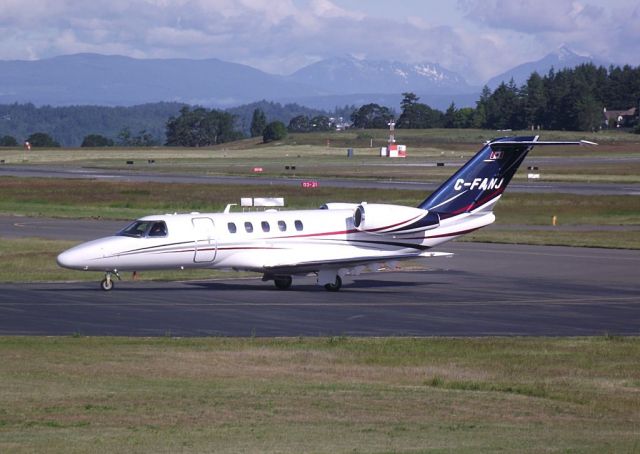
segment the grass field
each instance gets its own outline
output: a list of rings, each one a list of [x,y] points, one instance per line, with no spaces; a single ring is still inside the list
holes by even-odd
[[[349,339],[345,338],[241,339],[22,338],[0,338],[0,452],[28,452],[322,452],[395,453],[424,452],[637,452],[640,448],[640,388],[640,339],[607,336],[599,338],[547,339],[528,338],[444,339]]]
[[[52,179],[14,178],[0,178],[0,214],[53,217],[121,219],[126,220],[151,213],[199,211],[204,212],[221,212],[228,203],[239,203],[239,197],[284,197],[288,208],[316,208],[327,202],[359,202],[363,201],[415,206],[427,196],[422,191],[387,189],[383,191],[373,191],[369,189],[321,187],[309,190],[298,187],[274,185],[236,186],[192,184],[139,183]],[[585,196],[569,194],[531,194],[507,192],[495,210],[499,223],[512,224],[548,225],[552,216],[557,216],[563,224],[640,225],[640,199],[636,197],[618,196]]]
[[[368,130],[302,134],[292,134],[282,143],[261,144],[254,138],[208,148],[151,148],[135,149],[117,148],[95,149],[38,149],[25,154],[21,149],[0,149],[0,158],[7,164],[46,165],[101,168],[164,173],[168,172],[204,175],[253,175],[252,168],[258,166],[264,169],[264,177],[292,176],[313,178],[326,177],[371,178],[440,182],[476,152],[483,142],[496,135],[496,131],[470,130],[407,130],[398,132],[398,140],[409,146],[409,157],[400,161],[379,158],[378,147],[386,145],[387,130]],[[640,183],[640,162],[632,161],[615,162],[583,161],[579,158],[624,158],[640,156],[640,136],[611,132],[585,135],[571,132],[544,132],[542,140],[573,140],[585,138],[602,142],[599,147],[548,147],[536,149],[532,157],[563,158],[558,164],[548,163],[541,171],[546,181],[588,181]],[[354,148],[354,159],[346,159],[346,148]],[[436,162],[446,162],[449,167],[435,167]],[[524,179],[527,173],[523,170],[515,179]],[[566,162],[566,156],[575,157],[575,162]],[[530,134],[527,130],[513,133]]]
[[[26,154],[21,148],[0,148],[0,159],[4,159],[7,164],[21,162],[26,158],[31,163],[55,162],[60,163],[117,159],[121,160],[135,158],[143,160],[179,156],[184,159],[223,158],[231,158],[240,155],[246,157],[262,157],[266,154],[276,157],[295,157],[299,154],[307,154],[311,151],[316,154],[345,156],[346,148],[356,148],[356,155],[367,152],[377,155],[377,148],[387,145],[388,130],[359,130],[335,131],[316,133],[290,134],[281,142],[262,144],[259,138],[247,139],[204,148],[166,148],[162,147],[137,149],[118,148],[34,149]],[[446,151],[464,152],[471,153],[482,143],[493,138],[508,135],[526,135],[539,134],[542,140],[574,140],[583,139],[599,143],[610,152],[627,154],[637,152],[640,141],[640,135],[610,131],[595,133],[556,131],[522,131],[500,132],[489,130],[466,129],[462,130],[450,129],[428,129],[424,130],[396,130],[397,141],[408,146],[410,156],[416,153],[421,156],[437,156]],[[582,147],[571,152],[575,156],[586,154],[600,153],[603,148]],[[535,151],[540,156],[567,154],[563,149],[546,149]]]

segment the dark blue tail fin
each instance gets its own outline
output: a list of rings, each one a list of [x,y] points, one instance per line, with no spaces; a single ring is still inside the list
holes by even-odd
[[[468,162],[417,207],[440,214],[441,219],[476,210],[485,211],[490,211],[511,180],[530,150],[535,146],[596,145],[596,143],[583,140],[579,141],[538,141],[538,136],[522,136],[501,138],[490,141]]]
[[[547,145],[551,146],[570,145],[597,145],[596,143],[585,141],[538,141],[538,136],[523,136],[499,138],[489,142],[468,162],[417,207],[438,213],[441,219],[476,210],[489,211],[497,201],[498,197],[502,194],[530,150],[535,146]]]
[[[468,162],[417,207],[438,213],[444,218],[471,211],[484,207],[491,208],[497,197],[502,194],[528,153],[538,140],[538,136],[527,136],[523,137],[510,137],[497,139],[488,143]]]

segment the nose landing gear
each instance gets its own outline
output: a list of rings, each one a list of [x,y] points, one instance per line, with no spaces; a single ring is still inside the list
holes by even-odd
[[[112,272],[108,270],[105,274],[105,278],[100,282],[100,286],[103,291],[109,291],[113,289],[114,285],[112,278],[111,277],[113,273],[118,279],[118,280],[122,280],[117,270],[115,268]]]

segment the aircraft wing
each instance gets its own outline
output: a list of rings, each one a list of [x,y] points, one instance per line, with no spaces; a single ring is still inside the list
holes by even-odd
[[[427,257],[452,257],[454,253],[422,251],[424,252],[408,254],[381,256],[382,255],[353,258],[322,260],[313,260],[287,264],[276,264],[263,267],[264,274],[276,275],[281,274],[285,275],[290,274],[304,274],[312,272],[316,272],[322,269],[349,268],[370,264],[372,263],[412,259]]]

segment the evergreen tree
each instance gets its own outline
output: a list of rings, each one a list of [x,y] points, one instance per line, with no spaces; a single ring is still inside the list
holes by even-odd
[[[572,130],[593,131],[597,130],[599,126],[602,122],[601,103],[596,100],[594,96],[590,94],[586,94],[579,98],[574,106],[575,118]]]
[[[256,108],[253,112],[251,123],[250,130],[251,137],[255,137],[262,136],[267,123],[266,117],[264,113],[260,108]]]
[[[456,128],[461,127],[456,124],[456,111],[455,103],[452,102],[445,112],[443,120],[444,124],[442,125],[446,128]]]
[[[456,110],[456,123],[458,128],[473,128],[473,122],[475,111],[476,110],[470,107],[467,107]]]
[[[547,108],[543,116],[544,120],[545,129],[555,129],[560,130],[567,129],[566,113],[568,109],[567,95],[569,91],[569,80],[567,71],[561,71],[556,73],[552,68],[544,81],[547,101]]]
[[[542,77],[536,72],[532,73],[522,91],[524,99],[524,103],[523,107],[524,111],[524,122],[526,126],[534,129],[538,126],[542,125],[546,108],[546,96],[544,88],[544,83]]]
[[[487,111],[488,110],[492,93],[488,86],[485,85],[482,91],[479,99],[476,103],[476,108],[473,117],[473,126],[476,128],[488,128]]]
[[[433,128],[442,126],[442,114],[439,110],[433,109],[427,105],[419,102],[419,98],[413,93],[407,92],[403,94],[403,99],[401,103],[402,112],[396,123],[396,127],[400,129],[416,129]]]
[[[413,93],[411,92],[404,92],[403,94],[402,92],[403,99],[401,102],[401,108],[403,112],[410,108],[418,103],[419,99],[419,97]]]
[[[522,110],[522,104],[518,89],[512,79],[508,84],[501,83],[489,97],[485,105],[485,127],[501,130],[506,129],[519,129],[523,127]]]

